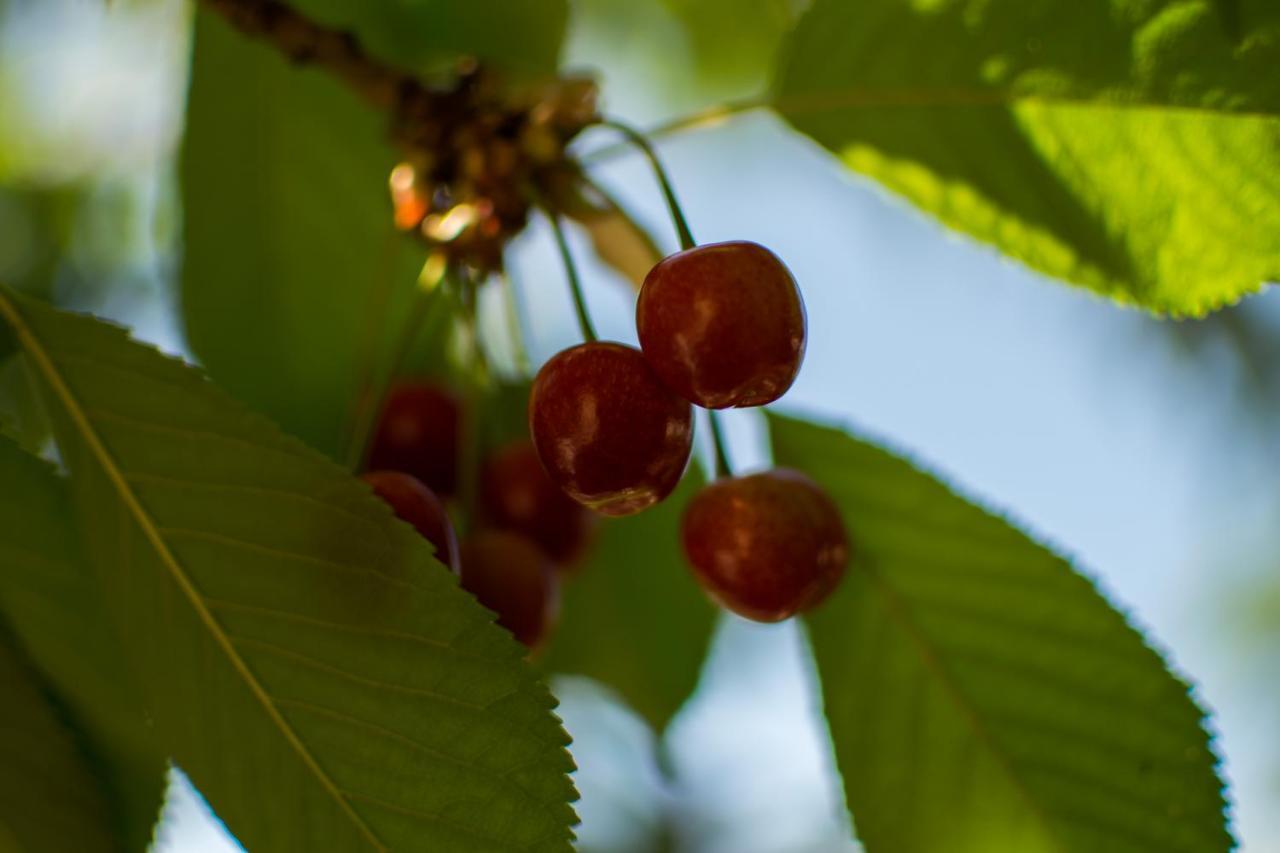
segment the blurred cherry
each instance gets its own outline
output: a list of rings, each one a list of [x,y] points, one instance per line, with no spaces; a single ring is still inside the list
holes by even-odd
[[[483,605],[497,615],[497,624],[509,630],[519,641],[535,651],[549,634],[558,617],[560,600],[559,583],[552,563],[539,547],[524,537],[508,531],[484,530],[463,541],[461,556],[461,585]]]
[[[374,493],[389,505],[397,517],[411,525],[434,546],[437,559],[451,569],[457,575],[459,571],[459,550],[454,529],[444,506],[435,493],[413,476],[396,471],[370,471],[361,476],[373,489]]]
[[[660,382],[638,349],[614,342],[589,342],[561,351],[542,367],[534,381],[529,403],[530,430],[537,453],[549,477],[571,497],[603,515],[620,516],[636,513],[665,498],[676,487],[689,457],[692,439],[692,407]]]
[[[367,465],[369,469],[399,471],[413,475],[442,497],[453,496],[457,487],[461,408],[457,399],[451,392],[433,383],[415,381],[398,383],[389,391],[371,442]]]
[[[737,241],[698,246],[669,256],[650,269],[637,302],[637,327],[642,351],[655,372],[667,386],[692,403],[711,409],[757,406],[772,402],[784,394],[798,375],[806,344],[806,313],[795,279],[780,259],[769,250],[753,242]]]
[[[533,444],[525,439],[503,446],[485,462],[481,480],[481,504],[487,521],[496,527],[521,534],[537,544],[562,567],[570,565],[584,552],[595,520],[585,508],[570,498],[552,481],[543,468]]]
[[[840,513],[826,492],[808,477],[791,469],[777,469],[754,475],[719,480],[708,485],[691,500],[682,518],[682,546],[699,582],[718,603],[741,616],[761,622],[776,622],[816,606],[834,590],[844,572],[850,548]]]

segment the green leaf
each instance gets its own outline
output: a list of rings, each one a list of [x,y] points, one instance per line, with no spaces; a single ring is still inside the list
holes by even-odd
[[[868,851],[1020,851],[1221,851],[1229,849],[1222,788],[1200,709],[1138,632],[1067,562],[908,463],[844,432],[777,416],[770,418],[776,463],[804,470],[825,486],[843,511],[854,549],[849,571],[836,595],[808,619],[829,725],[855,825]]]
[[[1119,300],[1171,315],[1198,315],[1234,302],[1280,275],[1280,85],[1280,6],[1256,1],[1229,15],[1232,5],[1208,0],[1112,0],[1084,5],[1041,0],[938,0],[930,2],[816,0],[795,29],[776,80],[775,106],[794,126],[837,154],[846,165],[879,181],[946,223],[1047,274],[1075,282]]]
[[[689,471],[675,493],[658,506],[630,518],[601,520],[597,540],[580,573],[565,586],[561,620],[543,663],[548,671],[589,676],[612,687],[657,730],[661,731],[695,687],[715,623],[716,610],[708,602],[685,565],[679,542],[679,521],[685,505],[704,482],[696,468]]]
[[[85,853],[117,853],[121,849],[101,785],[90,764],[9,635],[0,624],[0,749],[0,850],[16,853],[37,853],[73,850]]]
[[[765,83],[783,37],[796,20],[796,4],[786,0],[663,0],[663,4],[678,18],[688,35],[695,65],[699,72],[708,82],[736,84],[746,90],[757,90]]]
[[[362,850],[568,850],[574,816],[565,734],[550,711],[555,702],[525,663],[520,648],[431,555],[429,545],[351,475],[238,405],[188,367],[129,340],[118,328],[0,292],[0,315],[13,327],[44,392],[62,457],[71,471],[73,505],[107,605],[135,671],[159,737],[237,837],[250,849]]]
[[[184,216],[183,313],[190,345],[216,383],[318,449],[335,456],[341,454],[352,404],[371,364],[384,364],[414,291],[413,281],[426,254],[421,246],[393,229],[386,179],[397,157],[385,140],[384,120],[321,71],[293,69],[271,48],[245,39],[219,20],[206,14],[198,16],[182,171]]]
[[[111,819],[123,850],[145,850],[151,841],[166,785],[167,754],[154,742],[114,628],[103,609],[98,584],[79,549],[66,483],[47,465],[0,436],[0,480],[6,487],[0,494],[0,610],[63,703],[92,753],[110,803]]]
[[[461,57],[475,57],[516,78],[547,75],[556,71],[568,15],[567,0],[478,0],[425,2],[421,0],[292,0],[290,5],[317,22],[352,31],[372,54],[399,66],[418,71],[440,70]]]

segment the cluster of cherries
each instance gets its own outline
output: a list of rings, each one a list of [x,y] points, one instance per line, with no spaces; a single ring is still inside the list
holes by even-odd
[[[729,242],[690,248],[664,259],[648,274],[639,297],[636,320],[641,347],[591,340],[558,353],[537,372],[528,401],[531,439],[503,446],[482,464],[479,494],[479,525],[459,546],[441,498],[457,493],[461,408],[453,395],[430,383],[404,383],[390,391],[372,443],[365,478],[394,511],[435,545],[439,558],[460,575],[461,585],[497,614],[498,622],[532,649],[545,639],[559,612],[559,585],[580,558],[590,538],[593,511],[609,517],[635,514],[666,498],[680,481],[692,452],[694,404],[710,409],[758,406],[777,400],[794,382],[805,350],[805,310],[793,276],[773,253],[753,242]],[[747,476],[722,476],[693,497],[682,520],[682,547],[699,583],[720,605],[755,621],[777,621],[814,607],[834,589],[845,569],[849,543],[837,508],[819,485],[795,470],[776,469]]]

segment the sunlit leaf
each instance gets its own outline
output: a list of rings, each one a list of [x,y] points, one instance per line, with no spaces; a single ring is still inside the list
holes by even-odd
[[[837,154],[846,165],[882,183],[952,226],[1041,271],[1091,288],[1119,300],[1173,315],[1198,315],[1231,303],[1280,276],[1280,79],[1280,5],[1257,2],[1237,6],[1208,0],[1114,1],[1081,5],[1044,0],[941,0],[930,2],[815,0],[792,34],[776,80],[776,107],[793,125]]]
[[[630,518],[602,520],[593,550],[578,574],[565,585],[562,621],[553,638],[544,665],[551,672],[587,675],[613,688],[659,732],[693,691],[715,625],[715,612],[686,568],[679,542],[679,522],[684,506],[701,485],[704,477],[691,469],[675,493],[658,506]]]
[[[0,317],[14,329],[44,392],[62,457],[71,471],[72,503],[107,606],[141,685],[141,696],[163,744],[248,849],[353,850],[568,850],[573,816],[564,732],[550,711],[555,702],[522,659],[522,650],[431,555],[430,546],[351,475],[230,400],[194,370],[129,340],[119,329],[0,291]]]
[[[832,739],[858,835],[870,853],[928,851],[1223,851],[1229,849],[1222,787],[1201,711],[1137,630],[1064,560],[901,459],[840,431],[774,416],[771,425],[776,462],[804,470],[826,487],[843,511],[855,550],[848,573],[835,595],[808,619]]]
[[[155,743],[113,625],[105,614],[97,581],[80,551],[66,484],[51,468],[0,435],[0,538],[0,609],[27,652],[66,707],[65,711],[92,750],[115,834],[126,850],[143,851],[149,845],[163,797],[168,755]]]
[[[0,850],[18,853],[59,853],[71,850],[87,853],[118,853],[125,849],[118,838],[102,784],[90,762],[16,647],[0,622],[0,740]]]

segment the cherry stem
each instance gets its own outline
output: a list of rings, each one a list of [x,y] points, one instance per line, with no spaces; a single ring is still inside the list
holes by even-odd
[[[480,341],[476,304],[477,283],[471,275],[459,270],[458,279],[463,317],[472,361],[463,414],[463,438],[460,456],[461,476],[459,495],[467,529],[472,526],[477,516],[478,486],[481,444],[480,430],[482,421],[480,411],[484,398],[484,388],[489,382],[489,370],[486,355]]]
[[[530,365],[523,328],[523,320],[516,285],[508,271],[504,270],[500,273],[507,323],[507,331],[513,354],[514,366],[521,377],[527,377],[530,372]]]
[[[732,477],[732,467],[728,456],[726,443],[721,428],[717,413],[713,410],[708,410],[708,416],[713,442],[715,461],[715,478]]]
[[[659,183],[680,241],[682,250],[692,249],[697,245],[677,198],[667,172],[661,163],[651,142],[643,133],[620,121],[613,119],[602,119],[599,123],[603,126],[609,127],[620,132],[637,148],[646,156]]]
[[[551,225],[557,246],[563,262],[583,338],[588,342],[596,342],[597,336],[586,305],[585,298],[576,266],[573,260],[564,229],[559,217],[544,205],[543,210]]]
[[[419,335],[435,299],[437,287],[430,290],[424,289],[419,283],[415,283],[412,303],[394,344],[388,368],[381,373],[373,369],[372,360],[360,396],[359,408],[350,434],[346,457],[347,467],[354,470],[360,466],[366,455],[374,421],[390,383],[404,371],[410,352]]]

